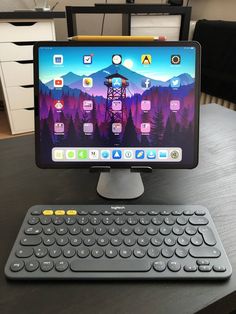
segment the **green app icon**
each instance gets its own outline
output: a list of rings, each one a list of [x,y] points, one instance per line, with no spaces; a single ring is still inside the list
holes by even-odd
[[[78,150],[78,159],[83,160],[88,158],[88,151],[86,150]]]

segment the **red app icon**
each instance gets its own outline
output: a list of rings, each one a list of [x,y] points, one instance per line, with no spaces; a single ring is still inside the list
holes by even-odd
[[[64,101],[62,100],[54,100],[54,105],[55,109],[60,110],[62,110],[64,107]]]
[[[63,79],[61,78],[57,79],[54,79],[54,87],[63,87]]]

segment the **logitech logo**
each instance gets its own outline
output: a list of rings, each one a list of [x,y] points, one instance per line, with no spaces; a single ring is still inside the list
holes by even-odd
[[[125,206],[111,206],[111,209],[117,210],[118,209],[125,209]]]

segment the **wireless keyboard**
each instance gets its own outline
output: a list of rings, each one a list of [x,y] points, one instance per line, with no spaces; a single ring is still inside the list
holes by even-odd
[[[107,205],[65,205],[61,206],[39,205],[29,209],[5,267],[5,273],[8,278],[13,279],[117,279],[225,279],[231,275],[232,269],[208,210],[200,206],[180,206],[170,205],[166,206],[142,205],[113,206]]]

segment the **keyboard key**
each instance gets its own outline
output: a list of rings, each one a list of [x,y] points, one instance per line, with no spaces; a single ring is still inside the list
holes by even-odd
[[[126,209],[125,214],[129,216],[133,216],[135,213],[135,211],[131,210],[127,210]]]
[[[68,262],[65,260],[59,260],[61,261],[57,261],[55,265],[55,269],[59,272],[63,272],[66,271],[69,266]]]
[[[203,209],[198,209],[195,211],[195,215],[200,216],[204,216],[206,213],[207,212]]]
[[[53,258],[55,258],[59,257],[62,253],[61,249],[57,247],[54,247],[50,248],[49,252],[49,256]]]
[[[89,235],[93,234],[94,230],[93,228],[88,226],[89,227],[84,227],[82,231],[83,234],[85,235]]]
[[[122,217],[118,217],[115,219],[115,223],[118,225],[124,225],[125,223],[125,219]]]
[[[47,209],[46,209],[42,211],[42,214],[46,216],[49,216],[53,215],[53,210]]]
[[[200,217],[196,216],[193,216],[189,218],[189,222],[193,225],[207,225],[209,222],[207,218],[203,216],[204,217],[198,216]]]
[[[171,211],[168,209],[164,209],[160,211],[160,213],[162,216],[166,216],[170,215]]]
[[[88,237],[86,237],[83,241],[85,246],[90,246],[94,245],[96,241],[94,237],[92,236]]]
[[[68,242],[68,240],[69,242],[68,237],[64,236],[62,237],[58,237],[56,240],[57,244],[60,246],[65,246]]]
[[[185,258],[188,254],[188,250],[182,247],[177,247],[179,248],[176,248],[175,252],[176,256],[180,257],[181,258]]]
[[[133,260],[125,259],[116,259],[112,260],[107,260],[105,264],[103,260],[96,260],[95,264],[93,260],[73,260],[71,263],[71,270],[77,272],[91,271],[104,272],[146,272],[150,270],[151,266],[150,262],[149,262],[144,259],[131,259]]]
[[[18,260],[13,262],[12,261],[10,268],[13,272],[17,272],[23,269],[24,265],[24,262],[22,260]]]
[[[185,232],[189,235],[195,235],[197,232],[197,228],[193,226],[188,226],[185,228]]]
[[[122,238],[118,237],[115,237],[110,240],[111,245],[116,246],[118,246],[122,244]]]
[[[128,246],[132,246],[136,243],[136,239],[134,237],[130,236],[131,237],[126,237],[124,240],[124,244]]]
[[[72,209],[71,210],[67,210],[66,214],[69,216],[76,216],[77,215],[77,211]]]
[[[77,220],[78,224],[80,225],[84,225],[88,223],[88,218],[85,216],[80,216]]]
[[[53,269],[54,264],[53,261],[47,260],[48,261],[43,261],[40,263],[40,267],[43,272],[47,272]]]
[[[100,226],[96,228],[95,231],[97,235],[104,235],[106,232],[106,228],[102,226]]]
[[[137,215],[142,216],[146,215],[147,214],[147,210],[144,210],[142,209],[137,211]]]
[[[91,217],[90,219],[90,223],[93,225],[98,225],[101,221],[101,219],[99,217],[95,216],[96,217]]]
[[[163,217],[157,216],[158,217],[153,217],[152,219],[152,223],[155,225],[161,225],[163,222]]]
[[[132,254],[132,253],[131,249],[127,248],[121,248],[119,252],[120,256],[123,258],[127,258],[131,256]]]
[[[73,226],[68,228],[70,229],[68,229],[70,234],[73,235],[77,235],[81,232],[81,228],[77,225]]]
[[[158,236],[151,238],[151,241],[152,245],[156,246],[160,246],[161,245],[163,241],[163,237],[162,237],[158,235]]]
[[[184,266],[184,270],[187,272],[196,272],[197,270],[197,269],[196,265],[190,264],[192,265],[186,265]]]
[[[159,214],[159,211],[157,210],[151,210],[147,213],[151,216],[155,216]]]
[[[113,258],[117,256],[118,255],[118,251],[114,248],[110,247],[111,248],[107,248],[105,252],[106,256],[109,258]]]
[[[139,242],[137,243],[141,246],[147,246],[149,243],[149,238],[145,237],[139,237],[137,242]]]
[[[41,241],[41,237],[37,236],[26,236],[21,239],[21,244],[24,246],[35,246],[40,244],[42,240]]]
[[[80,247],[77,251],[77,255],[81,258],[85,258],[89,256],[90,252],[90,250],[86,247]]]
[[[33,225],[37,224],[39,222],[39,218],[37,217],[30,217],[28,221],[28,224]]]
[[[33,227],[29,227],[25,229],[25,234],[30,235],[37,235],[41,233],[42,232],[42,228],[38,226],[37,227],[35,226]]]
[[[197,260],[196,262],[198,266],[205,265],[209,265],[210,263],[210,261],[205,259],[200,259],[202,260]]]
[[[104,225],[111,225],[113,222],[113,218],[111,217],[106,217],[102,219]]]
[[[74,225],[76,223],[76,219],[73,217],[65,217],[65,219],[64,219],[66,224],[69,225]]]
[[[69,258],[73,257],[74,256],[76,252],[74,248],[66,248],[63,253],[64,257]]]
[[[47,226],[43,228],[43,233],[46,235],[52,235],[55,231],[55,230],[54,226],[50,225],[51,226]]]
[[[63,210],[56,210],[55,213],[56,216],[64,216],[65,215],[65,211]]]
[[[32,272],[36,271],[39,267],[39,264],[37,260],[28,260],[25,264],[25,268],[27,272]]]
[[[57,216],[58,217],[53,217],[52,221],[54,225],[61,225],[64,221],[63,217]]]
[[[173,249],[172,249],[168,247],[164,248],[163,248],[161,252],[162,256],[168,258],[172,257],[174,254],[174,253]]]
[[[56,231],[58,235],[64,235],[68,232],[68,228],[66,227],[59,226],[61,227],[56,227]]]
[[[153,226],[152,227],[148,227],[146,231],[149,235],[155,235],[159,232],[158,231],[157,227]]]
[[[70,244],[73,246],[77,246],[81,244],[82,242],[81,238],[79,237],[71,237],[70,240]]]
[[[225,272],[226,271],[226,267],[222,265],[214,265],[213,268],[214,271],[217,272]]]
[[[152,248],[152,247],[148,249],[147,253],[149,257],[154,258],[158,257],[160,253],[160,250],[156,248]]]
[[[78,215],[88,215],[88,211],[86,210],[77,210]]]
[[[31,215],[40,215],[41,214],[41,210],[36,209],[32,211],[31,210]]]
[[[158,272],[162,272],[166,269],[166,265],[164,261],[158,260],[160,261],[155,261],[153,264],[153,266],[154,270]]]
[[[164,222],[168,225],[174,225],[176,220],[173,216],[167,216],[166,218],[165,216]]]
[[[173,227],[172,232],[176,235],[182,235],[184,232],[184,228],[180,226],[177,226],[177,225]]]
[[[184,210],[183,214],[186,216],[192,216],[194,214],[194,210],[192,209],[188,209]]]
[[[175,245],[176,242],[176,238],[172,235],[168,236],[164,239],[164,241],[167,246],[171,246]]]
[[[47,236],[49,237],[45,237],[43,240],[44,245],[49,246],[53,245],[55,242],[55,238],[51,236]]]
[[[161,226],[159,230],[159,232],[163,235],[169,235],[171,232],[171,228],[168,226]]]
[[[178,272],[181,268],[181,266],[179,262],[175,261],[168,261],[167,265],[169,270],[174,272]]]
[[[115,227],[110,227],[108,231],[109,234],[112,235],[117,235],[119,232],[119,228]]]
[[[51,217],[46,216],[42,216],[41,218],[40,216],[40,223],[43,225],[47,225],[51,223]]]
[[[191,247],[189,251],[189,252],[192,257],[199,258],[216,258],[220,256],[221,254],[220,250],[214,247]]]
[[[22,258],[27,258],[33,255],[33,249],[29,247],[23,247],[19,249],[18,249],[15,254],[16,254],[17,257]]]
[[[95,258],[99,258],[103,256],[104,252],[101,248],[94,248],[91,253],[91,255]]]
[[[100,213],[100,211],[93,209],[95,210],[91,210],[90,213],[92,215],[99,215]]]
[[[210,272],[212,269],[212,267],[207,265],[202,265],[198,267],[198,270],[201,272]]]
[[[183,210],[181,209],[176,209],[174,210],[170,213],[174,216],[180,216],[183,212]]]
[[[138,248],[134,250],[133,255],[138,258],[143,258],[146,254],[146,250],[145,250],[141,248]]]
[[[101,237],[97,239],[97,244],[100,246],[105,246],[109,243],[109,239],[106,237]]]
[[[138,223],[138,219],[135,217],[128,217],[127,222],[129,225],[136,225]]]
[[[123,211],[119,210],[115,210],[114,213],[114,215],[119,216],[123,214]]]
[[[176,221],[179,225],[186,225],[188,222],[188,218],[183,216],[179,216]]]
[[[213,232],[210,227],[206,226],[202,226],[198,228],[199,232],[200,233],[201,233],[203,237],[204,241],[207,245],[212,246],[216,245],[216,240],[214,235]]]
[[[150,220],[152,220],[148,217],[141,217],[139,220],[139,221],[142,225],[146,225],[150,224]]]
[[[196,246],[198,246],[202,245],[203,241],[202,236],[198,234],[194,236],[191,238],[191,243]]]
[[[184,235],[183,235],[179,237],[178,240],[177,239],[179,245],[183,246],[187,246],[188,245],[190,241],[189,237],[188,237]]]
[[[134,232],[136,235],[143,235],[145,232],[145,228],[141,226],[137,226],[139,227],[135,227]]]
[[[41,246],[40,247],[34,248],[34,253],[36,257],[41,258],[46,256],[48,251],[47,250],[45,247]]]
[[[130,235],[132,232],[132,228],[128,226],[127,227],[123,227],[121,230],[121,233],[124,235]]]

